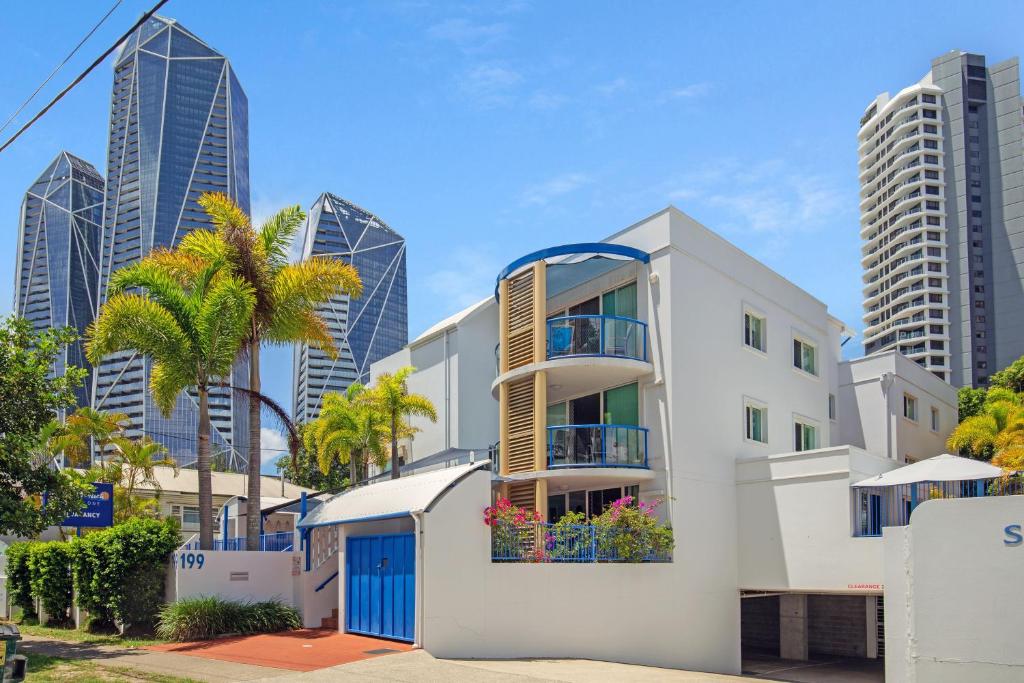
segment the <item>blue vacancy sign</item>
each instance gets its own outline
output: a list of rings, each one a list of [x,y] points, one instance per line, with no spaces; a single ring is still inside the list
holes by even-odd
[[[94,492],[85,496],[86,508],[77,514],[67,517],[61,524],[62,526],[83,527],[108,527],[113,525],[113,508],[114,496],[113,483],[93,483]]]

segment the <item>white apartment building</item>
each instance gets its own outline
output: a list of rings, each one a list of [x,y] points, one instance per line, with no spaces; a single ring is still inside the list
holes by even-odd
[[[846,329],[820,301],[671,206],[601,242],[554,247],[519,258],[500,274],[495,295],[435,325],[402,351],[372,365],[371,375],[413,364],[409,390],[429,396],[438,408],[438,423],[413,418],[420,431],[402,446],[409,470],[417,472],[485,457],[486,449],[499,442],[491,487],[467,483],[447,505],[464,504],[470,516],[500,494],[554,522],[568,510],[594,515],[623,494],[665,501],[661,512],[675,528],[676,553],[672,563],[635,567],[596,565],[539,567],[490,562],[486,528],[464,530],[476,540],[445,545],[443,570],[432,563],[427,577],[450,572],[460,577],[451,586],[432,584],[418,641],[438,656],[496,657],[567,656],[606,658],[711,671],[739,672],[742,642],[793,658],[817,655],[878,656],[882,631],[878,627],[883,565],[877,506],[850,485],[914,460],[937,455],[956,420],[956,394],[951,386],[894,352],[865,361],[841,362],[840,345]],[[631,604],[650,631],[674,635],[659,647],[616,630],[614,644],[599,627],[580,629],[581,592],[599,587],[612,604]],[[899,399],[904,395],[916,398],[919,420],[938,416],[917,434]],[[434,511],[419,528],[436,529],[442,518],[463,527],[452,516]],[[537,636],[521,635],[537,628],[530,615],[542,614],[544,623]],[[479,609],[503,618],[480,620]],[[889,398],[880,389],[884,375]]]
[[[864,311],[864,353],[895,349],[955,386],[987,384],[989,375],[1024,355],[1024,235],[1022,117],[1018,60],[1014,58],[987,68],[984,55],[953,51],[933,60],[931,70],[919,81],[892,95],[883,92],[868,105],[860,122],[858,136]]]

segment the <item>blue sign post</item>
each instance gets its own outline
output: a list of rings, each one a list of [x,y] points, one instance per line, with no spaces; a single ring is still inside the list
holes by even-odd
[[[78,514],[69,516],[61,522],[61,526],[88,527],[108,527],[113,525],[114,486],[110,483],[93,483],[94,492],[85,496],[86,508]]]

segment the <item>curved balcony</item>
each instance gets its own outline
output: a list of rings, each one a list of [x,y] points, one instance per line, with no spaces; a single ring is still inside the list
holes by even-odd
[[[648,429],[643,427],[613,424],[585,424],[581,425],[559,425],[547,427],[548,441],[548,469],[590,467],[610,468],[616,467],[648,469],[647,452]]]
[[[647,361],[647,325],[641,321],[621,316],[601,315],[574,315],[547,319],[547,347],[546,356],[548,360],[560,358],[587,356],[607,356]]]

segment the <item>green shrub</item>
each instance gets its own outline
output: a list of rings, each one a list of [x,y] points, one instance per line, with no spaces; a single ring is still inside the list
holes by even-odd
[[[63,626],[69,623],[71,616],[73,586],[70,567],[71,557],[71,546],[68,542],[52,541],[32,544],[28,552],[28,563],[32,595],[40,601],[47,617],[47,625]]]
[[[179,641],[204,640],[225,634],[247,634],[273,632],[301,627],[301,619],[297,610],[278,601],[240,602],[212,596],[186,599],[166,605],[160,612],[157,633],[161,638]]]
[[[7,584],[7,591],[11,604],[22,609],[22,621],[31,621],[38,618],[32,593],[31,580],[31,572],[29,566],[29,552],[34,542],[15,542],[8,547],[6,552],[7,560],[6,564]]]
[[[73,576],[78,605],[92,613],[97,629],[116,621],[126,633],[149,633],[154,628],[159,610],[164,600],[164,586],[169,557],[180,544],[177,525],[174,521],[133,518],[109,529],[92,533],[74,542]]]

